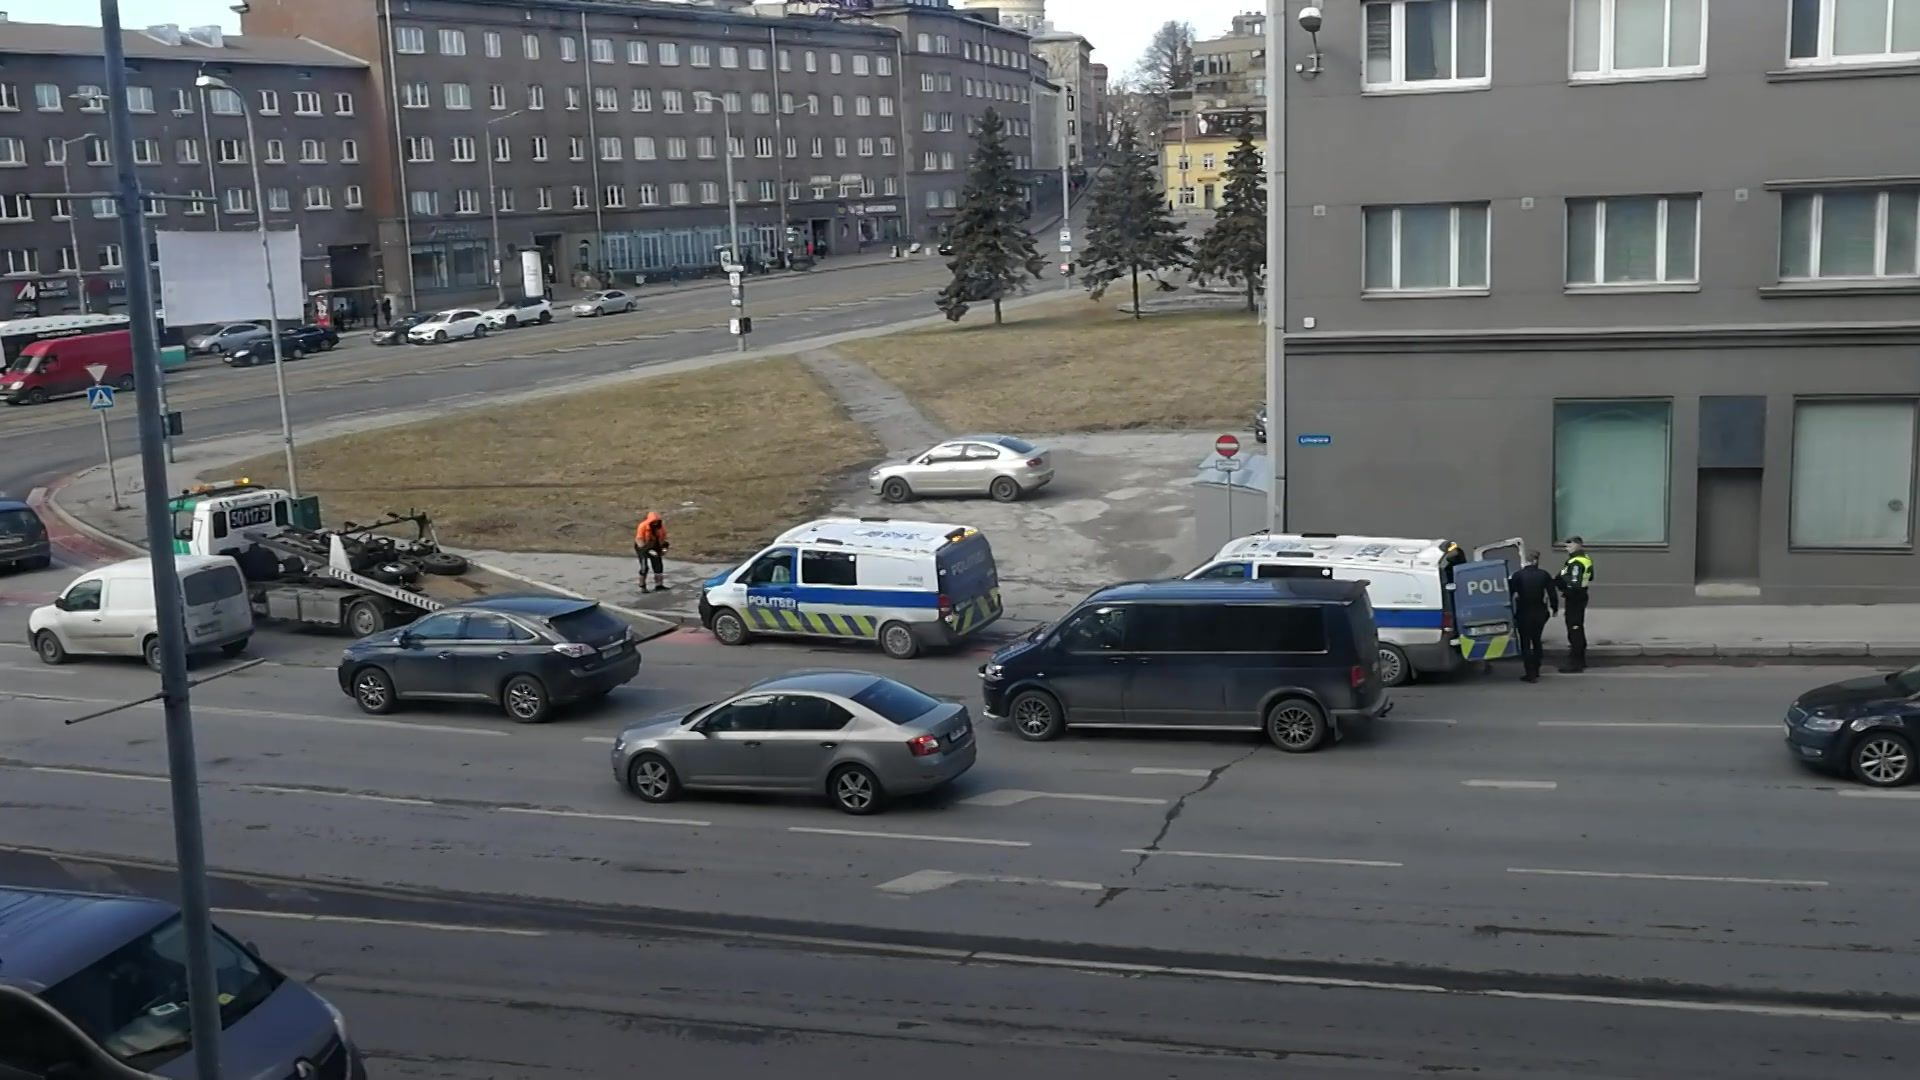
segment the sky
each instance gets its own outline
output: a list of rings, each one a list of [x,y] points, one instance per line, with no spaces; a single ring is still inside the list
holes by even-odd
[[[1095,45],[1095,60],[1107,65],[1116,78],[1130,72],[1158,26],[1176,12],[1193,25],[1197,35],[1203,38],[1225,34],[1231,16],[1243,9],[1264,8],[1260,0],[1185,0],[1176,6],[1152,0],[1048,0],[1048,15],[1058,29],[1082,34]],[[238,17],[227,9],[236,0],[121,0],[121,23],[130,28],[170,22],[185,26],[218,23],[230,31],[238,31]],[[82,0],[0,0],[0,8],[17,22],[98,23],[98,5]]]

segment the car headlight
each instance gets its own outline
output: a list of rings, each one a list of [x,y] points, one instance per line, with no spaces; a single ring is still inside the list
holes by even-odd
[[[987,679],[998,679],[1002,677],[1005,671],[1002,664],[990,662],[983,667],[982,672],[983,676]]]
[[[16,390],[24,388],[25,384],[24,380],[16,380],[10,384],[9,389]]]
[[[1803,722],[1803,726],[1806,730],[1816,732],[1832,732],[1837,731],[1844,725],[1844,719],[1840,717],[1817,713],[1809,715]]]
[[[338,1036],[343,1042],[350,1041],[345,1018],[342,1012],[327,999],[321,996],[320,1001],[329,1013]]]

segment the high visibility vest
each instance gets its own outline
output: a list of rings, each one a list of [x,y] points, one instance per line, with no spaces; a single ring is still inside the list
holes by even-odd
[[[1560,584],[1563,590],[1587,590],[1594,576],[1594,563],[1591,557],[1583,552],[1568,557],[1559,575]]]

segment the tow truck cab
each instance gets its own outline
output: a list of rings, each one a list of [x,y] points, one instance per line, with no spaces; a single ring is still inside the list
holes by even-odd
[[[287,490],[254,485],[248,478],[196,485],[169,501],[175,553],[201,555],[238,555],[249,546],[242,531],[277,533],[302,523],[305,500],[296,500]]]

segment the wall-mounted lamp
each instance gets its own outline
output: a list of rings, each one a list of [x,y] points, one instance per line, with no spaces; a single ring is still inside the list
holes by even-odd
[[[1312,78],[1322,73],[1322,53],[1318,44],[1317,35],[1323,24],[1322,14],[1318,6],[1307,6],[1300,11],[1297,18],[1302,29],[1309,34],[1312,44],[1312,54],[1307,62],[1295,65],[1295,72],[1306,78]]]

